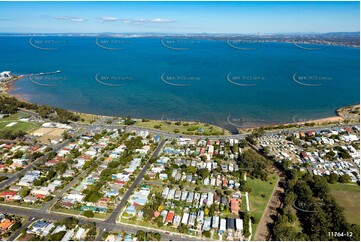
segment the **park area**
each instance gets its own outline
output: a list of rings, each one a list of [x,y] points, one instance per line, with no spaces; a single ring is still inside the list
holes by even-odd
[[[249,194],[250,211],[250,215],[256,218],[257,223],[253,224],[252,225],[252,230],[254,235],[256,231],[259,224],[259,222],[267,206],[269,200],[271,196],[278,179],[278,176],[274,173],[269,181],[264,181],[257,179],[255,179],[247,178],[247,182],[249,186],[252,190]]]
[[[360,188],[358,185],[354,184],[344,184],[338,183],[336,184],[330,184],[329,186],[330,188],[330,192],[336,200],[339,205],[345,209],[344,212],[345,216],[348,221],[348,222],[360,225]]]
[[[11,115],[8,117],[7,117],[0,119],[0,131],[5,131],[16,132],[21,131],[28,132],[37,129],[40,125],[40,124],[32,122],[24,121],[27,119],[19,120],[25,115],[20,112],[17,113],[12,115]]]
[[[151,120],[148,120],[144,122],[137,122],[136,125],[137,126],[145,128],[156,129],[166,132],[173,133],[185,134],[194,135],[220,135],[229,134],[227,131],[217,126],[209,124],[197,122],[174,121]]]

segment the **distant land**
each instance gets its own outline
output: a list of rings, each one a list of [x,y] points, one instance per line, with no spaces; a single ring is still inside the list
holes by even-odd
[[[360,32],[340,32],[318,33],[262,33],[246,34],[220,33],[216,34],[212,33],[156,33],[150,32],[128,33],[105,32],[103,33],[0,33],[0,36],[38,36],[81,37],[97,37],[101,36],[125,38],[159,38],[163,37],[184,38],[192,38],[208,40],[223,40],[231,38],[241,38],[244,40],[258,40],[266,42],[276,42],[312,44],[319,44],[334,45],[360,47]]]

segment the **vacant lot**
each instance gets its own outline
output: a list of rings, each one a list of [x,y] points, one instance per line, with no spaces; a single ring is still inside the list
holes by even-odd
[[[34,135],[39,137],[38,140],[43,143],[49,143],[49,140],[55,140],[61,138],[61,136],[66,130],[67,129],[55,128],[46,128],[42,127],[31,133]]]
[[[252,179],[247,177],[247,182],[252,189],[252,190],[249,194],[250,211],[250,215],[253,216],[259,220],[260,220],[267,206],[267,204],[272,194],[274,188],[278,179],[278,177],[275,173],[268,182],[256,179]],[[256,224],[252,224],[253,235],[255,233],[257,229],[258,223]]]
[[[330,184],[330,191],[340,206],[344,208],[344,213],[348,222],[358,224],[360,224],[360,188],[358,185],[352,184],[343,184],[337,183],[339,184]]]

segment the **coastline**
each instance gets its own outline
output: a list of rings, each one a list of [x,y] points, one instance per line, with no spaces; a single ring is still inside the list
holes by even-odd
[[[297,122],[287,123],[280,123],[260,125],[256,125],[255,127],[251,127],[237,128],[239,134],[245,133],[249,133],[255,130],[260,129],[273,130],[290,128],[302,126],[311,127],[317,125],[324,125],[329,124],[329,125],[343,122],[348,121],[356,121],[352,119],[348,119],[343,113],[342,115],[342,110],[350,108],[360,108],[360,104],[355,104],[337,108],[335,111],[335,116],[328,117]],[[26,76],[23,75],[13,78],[0,86],[1,94],[11,97],[13,97],[19,100],[27,103],[31,103],[24,96],[20,95],[10,94],[14,89],[14,83],[19,80]],[[101,118],[108,118],[112,119],[117,118],[124,118],[126,117],[111,116],[86,113],[81,112],[68,109],[67,110],[82,117],[90,117],[94,119]],[[219,129],[224,130],[224,135],[232,134],[231,131],[219,126],[203,122],[187,122],[193,124],[201,124],[207,126],[213,126]],[[162,123],[166,122],[163,120],[157,120],[149,119],[149,121]],[[143,118],[133,118],[138,122],[133,126],[143,127],[136,124]],[[358,115],[358,122],[360,121]],[[179,135],[183,135],[180,132]]]
[[[21,76],[14,77],[10,80],[5,82],[2,86],[1,88],[2,92],[7,94],[11,95],[13,95],[8,92],[12,92],[10,91],[14,90],[14,82],[23,78],[24,76],[21,75]]]
[[[239,133],[248,133],[253,131],[257,129],[274,130],[278,130],[294,128],[300,127],[302,126],[307,127],[311,127],[319,125],[329,125],[340,124],[344,122],[356,123],[360,123],[359,114],[357,120],[355,119],[350,118],[346,118],[344,114],[342,114],[342,111],[346,109],[351,109],[360,108],[360,104],[354,104],[352,105],[345,106],[335,109],[335,114],[337,115],[328,117],[316,119],[312,119],[304,121],[288,123],[283,123],[268,125],[264,125],[256,127],[248,128],[240,128],[238,129]]]
[[[25,97],[25,95],[13,94],[11,94],[11,90],[12,91],[15,89],[14,84],[17,81],[25,77],[25,75],[19,75],[6,82],[0,86],[1,94],[7,95],[8,96],[13,97],[21,101],[28,103],[30,103]]]

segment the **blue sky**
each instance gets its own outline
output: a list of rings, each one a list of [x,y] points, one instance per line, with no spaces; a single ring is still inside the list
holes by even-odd
[[[279,33],[302,32],[336,32],[359,31],[360,27],[359,22],[359,2],[0,2],[0,32],[54,33],[91,33],[114,32],[120,33],[137,32],[184,33]]]

